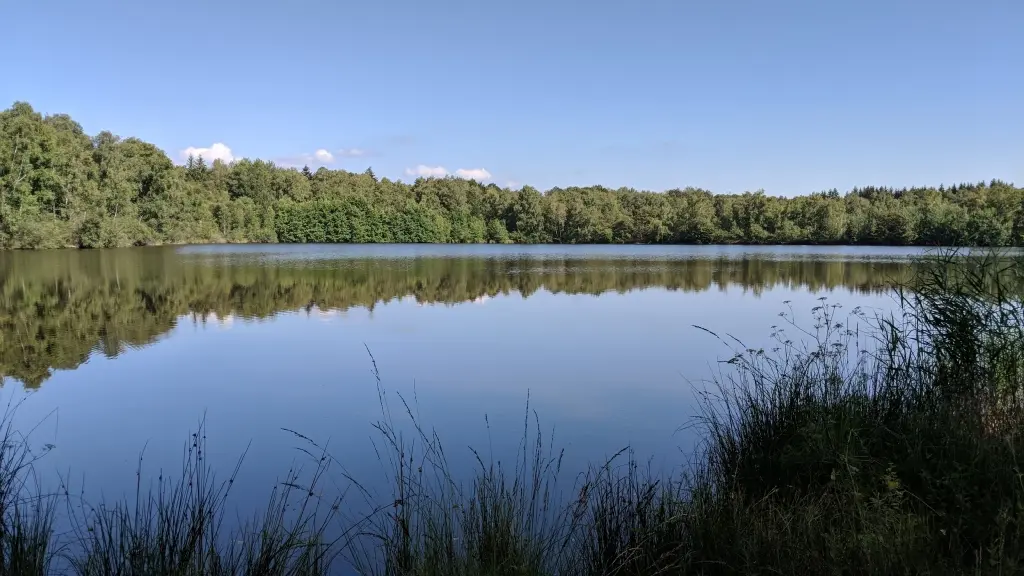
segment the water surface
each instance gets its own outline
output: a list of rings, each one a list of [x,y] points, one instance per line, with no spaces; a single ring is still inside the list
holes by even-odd
[[[566,452],[566,467],[578,470],[627,446],[667,467],[682,465],[694,439],[683,427],[694,413],[694,385],[711,376],[728,349],[696,325],[734,336],[751,346],[764,346],[780,312],[792,307],[799,321],[810,322],[810,310],[822,296],[847,308],[891,308],[890,285],[907,278],[916,249],[829,247],[466,246],[250,246],[173,247],[86,251],[0,253],[0,367],[6,399],[24,399],[17,419],[38,444],[54,444],[40,467],[65,473],[113,496],[134,485],[139,453],[145,447],[145,466],[171,468],[178,464],[185,435],[205,414],[213,457],[232,461],[251,444],[240,493],[261,495],[295,457],[294,438],[280,431],[288,427],[330,445],[350,473],[371,478],[378,466],[369,438],[381,411],[370,356],[374,358],[388,392],[401,392],[450,445],[454,458],[468,460],[468,445],[505,456],[517,448],[527,401]]]

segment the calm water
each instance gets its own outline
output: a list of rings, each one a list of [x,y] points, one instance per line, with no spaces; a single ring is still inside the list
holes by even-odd
[[[205,414],[212,456],[232,461],[251,444],[239,490],[243,498],[264,494],[296,457],[294,438],[280,430],[288,427],[329,445],[351,474],[371,480],[379,469],[370,441],[380,410],[368,349],[376,360],[386,389],[414,399],[422,422],[437,429],[454,460],[468,462],[468,445],[507,458],[519,441],[527,398],[558,446],[566,449],[568,468],[578,470],[629,445],[664,468],[683,464],[694,439],[683,427],[694,411],[693,386],[709,376],[729,350],[694,324],[734,335],[750,345],[764,345],[787,303],[806,321],[821,295],[844,305],[889,309],[893,302],[885,287],[908,273],[913,250],[866,248],[380,246],[209,246],[0,254],[0,372],[5,400],[22,401],[16,419],[37,445],[54,444],[39,467],[85,483],[87,491],[114,496],[133,486],[139,454],[144,448],[146,469],[175,469],[187,434]]]

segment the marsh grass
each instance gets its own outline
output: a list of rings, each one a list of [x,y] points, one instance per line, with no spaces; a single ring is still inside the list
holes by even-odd
[[[44,574],[49,570],[55,549],[52,539],[52,529],[55,516],[55,496],[42,494],[33,467],[40,455],[33,452],[26,437],[15,428],[13,418],[17,405],[8,403],[0,416],[0,574]]]
[[[72,495],[64,483],[59,493],[41,494],[33,466],[38,458],[26,436],[18,433],[12,422],[13,411],[10,405],[0,421],[0,514],[0,575],[30,576],[56,574],[103,575],[241,575],[296,576],[328,574],[336,564],[340,536],[329,538],[329,525],[338,513],[341,499],[322,495],[321,488],[331,460],[311,450],[306,438],[298,448],[311,459],[312,466],[295,465],[273,489],[264,512],[247,519],[224,519],[230,509],[229,495],[240,470],[241,460],[227,479],[218,480],[206,458],[205,425],[191,435],[183,456],[181,474],[170,477],[161,472],[152,487],[144,487],[141,457],[134,498],[91,506],[81,495]],[[55,520],[61,510],[66,512],[60,522],[69,529],[55,530]]]
[[[312,463],[311,471],[294,466],[273,489],[264,512],[247,520],[235,519],[231,529],[225,529],[225,516],[229,509],[229,496],[242,464],[241,458],[227,479],[218,480],[206,459],[206,426],[202,425],[191,436],[183,457],[181,476],[167,479],[162,472],[151,489],[143,489],[141,457],[135,499],[91,507],[86,505],[68,506],[75,533],[73,552],[66,559],[74,573],[84,575],[241,575],[298,576],[326,574],[334,559],[337,543],[327,539],[328,528],[340,505],[340,498],[325,498],[320,491],[323,478],[329,469],[330,458],[301,447]],[[292,433],[306,445],[312,444],[305,437]]]
[[[924,262],[913,291],[898,292],[900,315],[869,317],[861,309],[844,316],[841,307],[823,300],[815,309],[813,326],[793,340],[785,332],[798,325],[789,315],[775,334],[776,348],[767,351],[738,348],[729,362],[735,367],[718,385],[719,397],[705,401],[703,423],[707,444],[690,502],[701,510],[691,516],[693,540],[687,549],[689,567],[704,565],[706,573],[849,573],[853,574],[948,573],[1014,573],[1021,569],[1024,499],[1020,462],[1024,425],[1020,389],[1024,381],[1021,297],[1001,289],[1022,268],[999,255],[968,259],[951,252]]]
[[[544,574],[561,571],[581,516],[559,506],[558,487],[561,475],[562,452],[555,452],[545,440],[535,414],[527,406],[523,422],[522,442],[511,467],[469,448],[477,467],[472,480],[463,483],[454,476],[444,447],[436,432],[425,428],[410,403],[400,394],[396,394],[406,427],[393,412],[374,360],[373,363],[383,418],[374,426],[377,432],[376,451],[384,466],[389,494],[385,499],[389,503],[359,522],[359,532],[349,549],[351,563],[359,573],[389,575],[478,575],[483,576]],[[371,489],[356,483],[369,502],[379,500]]]

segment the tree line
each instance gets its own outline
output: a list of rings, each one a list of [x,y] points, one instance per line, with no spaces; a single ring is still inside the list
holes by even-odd
[[[909,188],[864,187],[841,194],[836,189],[792,198],[769,196],[762,191],[721,195],[690,187],[660,193],[599,186],[556,188],[543,192],[527,185],[517,190],[460,178],[419,178],[410,183],[377,177],[370,168],[361,174],[340,170],[281,167],[267,161],[244,159],[228,163],[193,157],[178,166],[159,148],[138,138],[122,138],[105,131],[91,137],[66,114],[42,115],[25,102],[17,102],[0,114],[0,248],[112,247],[163,244],[228,242],[561,243],[798,244],[1024,246],[1024,189],[998,180],[949,186]]]

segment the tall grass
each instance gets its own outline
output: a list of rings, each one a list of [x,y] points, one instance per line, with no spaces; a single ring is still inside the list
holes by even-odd
[[[40,455],[32,452],[27,437],[15,428],[13,418],[17,405],[8,403],[0,415],[0,574],[44,574],[49,570],[55,550],[51,537],[56,501],[54,496],[41,494],[33,465]]]
[[[205,425],[192,433],[183,456],[181,474],[171,477],[160,473],[154,486],[144,489],[141,461],[134,498],[91,506],[64,487],[59,494],[41,495],[34,477],[34,455],[26,438],[15,432],[9,409],[0,421],[3,446],[0,455],[0,574],[33,576],[46,574],[179,576],[220,575],[312,576],[330,573],[339,549],[339,537],[329,539],[329,524],[337,515],[341,500],[321,493],[321,484],[331,459],[300,446],[312,459],[312,467],[294,466],[272,491],[265,511],[247,520],[236,519],[225,529],[225,516],[230,509],[228,497],[237,478],[241,461],[227,478],[219,481],[206,457]],[[70,530],[54,530],[60,499],[65,500],[67,514],[61,518]]]
[[[191,436],[183,457],[181,476],[171,480],[159,475],[155,488],[144,490],[140,479],[133,502],[120,501],[110,505],[70,507],[72,524],[77,530],[74,551],[67,559],[74,573],[82,575],[250,575],[299,576],[324,574],[333,559],[333,545],[325,536],[329,521],[338,510],[339,500],[321,497],[319,486],[331,460],[311,452],[313,471],[305,474],[300,468],[292,468],[272,491],[266,511],[230,530],[224,530],[224,516],[228,510],[228,497],[238,475],[241,459],[227,479],[219,482],[207,461],[205,427],[201,425]]]
[[[527,405],[517,457],[505,465],[475,451],[476,468],[468,479],[455,471],[440,437],[417,417],[416,401],[386,394],[374,364],[382,416],[376,427],[375,448],[387,474],[382,485],[353,484],[370,509],[333,532],[327,526],[339,514],[341,499],[324,496],[320,487],[333,461],[327,449],[294,432],[313,470],[291,470],[274,491],[266,512],[226,530],[226,501],[239,471],[218,482],[207,463],[203,428],[191,437],[179,478],[160,478],[152,491],[139,485],[134,499],[96,507],[68,506],[74,537],[62,539],[53,533],[54,497],[32,497],[32,454],[4,418],[0,464],[0,570],[4,574],[45,574],[64,570],[77,574],[328,574],[347,570],[373,576],[758,574],[1012,574],[1024,571],[1024,393],[1024,307],[1019,296],[1003,288],[1021,281],[1024,265],[997,254],[983,257],[946,253],[923,262],[912,284],[896,293],[897,313],[880,316],[821,300],[806,325],[790,310],[782,314],[769,349],[752,349],[732,337],[705,330],[731,351],[704,396],[695,426],[703,440],[685,475],[653,475],[628,450],[576,477],[565,478],[561,457]]]
[[[348,551],[353,567],[360,573],[394,576],[407,574],[485,576],[562,572],[580,516],[572,510],[560,508],[557,498],[563,456],[547,445],[534,413],[532,432],[529,402],[524,417],[522,443],[512,468],[473,452],[478,469],[472,481],[464,483],[456,479],[438,434],[423,427],[409,403],[398,393],[401,412],[411,425],[406,431],[393,413],[374,361],[374,370],[383,417],[375,426],[378,433],[377,452],[386,465],[387,485],[391,491],[389,503],[359,523],[359,531]],[[369,501],[379,500],[370,488],[356,484]]]

